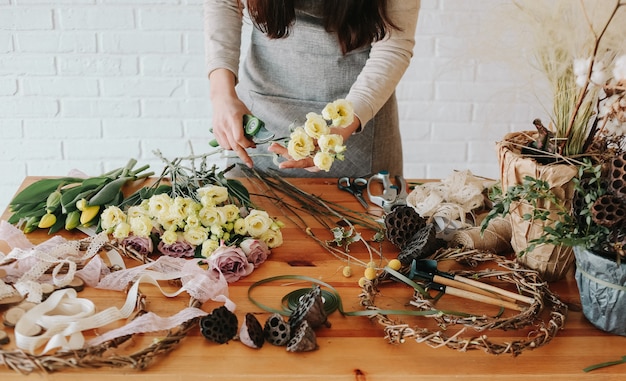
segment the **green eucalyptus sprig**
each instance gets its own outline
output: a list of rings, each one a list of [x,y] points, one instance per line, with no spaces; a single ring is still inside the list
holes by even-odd
[[[494,203],[493,207],[481,224],[481,232],[486,229],[490,221],[499,216],[504,217],[511,213],[511,206],[523,201],[531,206],[532,212],[522,215],[523,220],[545,221],[544,234],[540,237],[529,241],[527,247],[518,254],[523,255],[541,244],[551,244],[557,246],[582,246],[597,252],[605,252],[610,232],[608,228],[594,223],[592,216],[592,208],[596,200],[606,192],[602,180],[602,165],[594,165],[588,160],[584,160],[579,167],[577,176],[573,178],[574,192],[579,195],[581,201],[580,210],[573,212],[568,200],[563,200],[555,195],[548,182],[527,175],[521,183],[511,186],[503,193],[501,189],[496,189],[489,196]],[[549,204],[557,213],[551,212],[542,206]],[[586,185],[583,187],[583,179]]]
[[[12,200],[9,205],[12,214],[8,220],[9,223],[19,225],[26,234],[39,228],[48,229],[50,234],[54,233],[62,229],[72,230],[80,225],[87,226],[97,225],[100,213],[106,206],[120,204],[124,198],[122,188],[128,182],[151,176],[154,172],[144,172],[149,168],[148,164],[134,170],[137,163],[136,159],[131,159],[125,166],[106,173],[100,176],[85,178],[70,177],[48,178],[39,180],[31,184],[18,193]]]

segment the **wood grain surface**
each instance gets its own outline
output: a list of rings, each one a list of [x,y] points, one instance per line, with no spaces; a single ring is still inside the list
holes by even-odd
[[[316,329],[319,349],[313,352],[293,353],[267,343],[260,349],[252,349],[235,340],[222,345],[207,341],[196,328],[168,355],[156,358],[147,370],[101,368],[97,369],[72,369],[50,374],[37,373],[25,376],[0,366],[1,380],[137,380],[142,379],[175,381],[213,380],[413,380],[626,380],[626,364],[584,373],[582,369],[593,364],[619,359],[626,354],[626,337],[608,335],[593,327],[579,311],[579,296],[572,272],[565,279],[551,284],[550,288],[573,309],[568,314],[565,328],[548,344],[535,350],[529,350],[516,357],[509,355],[496,356],[478,350],[462,352],[445,347],[435,348],[410,340],[402,344],[390,344],[385,340],[382,326],[367,317],[345,316],[336,311],[328,317],[332,327]],[[269,260],[247,277],[229,286],[229,297],[237,304],[236,313],[241,323],[246,312],[254,313],[262,325],[270,314],[248,300],[249,287],[257,281],[279,275],[305,275],[331,284],[341,296],[345,311],[361,310],[358,296],[361,290],[357,282],[363,270],[354,265],[354,276],[345,278],[341,270],[345,263],[334,257],[287,219],[281,218],[286,224],[283,230],[284,244],[273,250]],[[293,184],[324,199],[338,202],[358,211],[361,205],[350,195],[337,190],[336,179],[291,179]],[[147,297],[147,309],[161,316],[173,315],[188,305],[189,298],[184,295],[167,299],[154,286],[146,285],[140,288]],[[254,289],[253,295],[258,302],[278,308],[282,297],[292,290],[311,286],[309,282],[286,280],[264,284]],[[393,285],[383,289],[377,300],[377,307],[406,309],[412,293],[407,286]],[[99,309],[123,305],[125,294],[118,292],[98,290],[88,287],[78,295],[93,300]],[[493,307],[446,295],[440,303],[460,311],[475,313],[495,311]],[[136,337],[117,349],[120,353],[130,353],[142,348],[164,334],[160,332]],[[494,331],[484,333],[494,340],[509,341],[523,338],[527,331]],[[395,317],[414,326],[429,326],[433,323],[427,317]],[[281,212],[265,198],[257,198],[257,204],[274,216],[281,217]],[[34,244],[50,238],[42,230],[27,235]],[[397,250],[387,242],[383,248],[386,258],[394,258]],[[367,259],[365,248],[351,246],[351,254]],[[306,219],[315,232],[323,238],[326,231],[310,219]],[[207,302],[201,307],[208,312],[221,305],[214,302]],[[64,233],[70,239],[83,239],[82,233]],[[23,187],[38,179],[30,177],[24,180]],[[7,254],[6,243],[0,241],[0,250]],[[1,219],[6,220],[11,214],[6,210]],[[99,332],[87,332],[86,337],[92,337]],[[370,212],[381,214],[375,206]],[[13,349],[9,343],[3,350]],[[5,329],[11,337],[13,331]]]

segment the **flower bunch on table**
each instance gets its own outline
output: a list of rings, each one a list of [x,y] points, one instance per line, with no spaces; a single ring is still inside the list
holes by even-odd
[[[247,208],[228,203],[228,188],[217,185],[207,185],[196,190],[196,198],[180,196],[172,197],[166,193],[156,194],[142,201],[139,205],[131,206],[124,212],[119,206],[110,206],[101,213],[101,228],[118,241],[123,247],[145,256],[155,253],[177,257],[197,257],[206,259],[210,269],[222,272],[230,283],[250,273],[267,259],[271,249],[280,246],[283,241],[280,221],[275,220],[262,210]]]
[[[295,160],[301,160],[312,156],[315,166],[321,170],[329,171],[335,160],[343,160],[346,148],[343,142],[343,136],[331,132],[331,127],[345,128],[351,124],[354,120],[354,111],[351,103],[344,99],[339,99],[333,102],[328,103],[322,111],[321,115],[314,112],[307,113],[304,125],[294,128],[289,138],[288,147],[288,153]]]

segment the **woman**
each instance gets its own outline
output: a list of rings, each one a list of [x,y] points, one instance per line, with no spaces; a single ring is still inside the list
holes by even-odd
[[[234,151],[246,165],[262,168],[275,167],[273,153],[286,158],[279,164],[286,176],[303,177],[316,176],[333,177],[366,175],[387,169],[392,175],[402,175],[402,151],[395,88],[410,63],[420,0],[246,0],[204,0],[207,65],[213,109],[213,132],[221,147]],[[346,146],[345,160],[335,162],[329,172],[316,172],[311,159],[291,160],[284,146],[274,143],[268,147],[258,146],[243,136],[242,119],[244,114],[252,114],[264,121],[266,126],[277,138],[288,137],[292,126],[302,124],[308,112],[320,113],[326,104],[340,98],[348,99],[354,107],[355,120],[349,127],[332,131],[342,135]],[[254,24],[250,47],[241,71],[239,67],[241,32],[244,10]]]

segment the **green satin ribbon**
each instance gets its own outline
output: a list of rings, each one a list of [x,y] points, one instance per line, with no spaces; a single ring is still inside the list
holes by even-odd
[[[321,286],[327,288],[327,290],[322,290],[322,297],[325,299],[324,306],[325,311],[329,314],[336,310],[345,316],[370,316],[379,314],[388,315],[401,315],[426,316],[440,314],[446,314],[462,316],[472,316],[469,314],[451,311],[435,310],[395,310],[373,309],[357,311],[344,311],[343,304],[340,295],[330,284],[311,277],[299,275],[281,275],[260,280],[252,284],[249,288],[248,293],[248,297],[251,302],[258,307],[266,311],[274,313],[278,313],[285,316],[289,316],[297,304],[300,297],[311,289],[309,288],[299,289],[288,294],[282,298],[283,309],[279,310],[265,305],[255,300],[251,294],[254,289],[264,284],[277,281],[288,280],[300,280],[310,282]],[[386,266],[384,270],[408,285],[412,287],[423,295],[428,295],[423,287],[408,278],[400,273]]]

